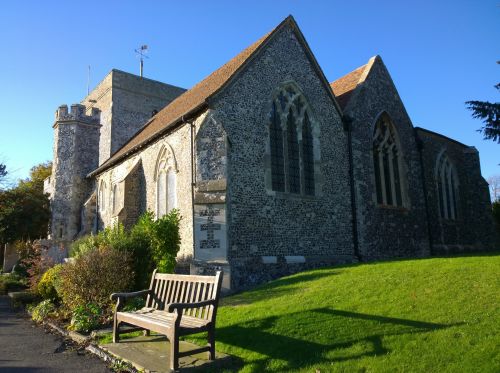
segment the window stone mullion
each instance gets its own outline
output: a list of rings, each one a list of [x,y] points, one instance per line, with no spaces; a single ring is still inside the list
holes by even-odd
[[[282,113],[280,117],[282,130],[283,156],[284,178],[284,191],[288,194],[290,189],[289,186],[289,170],[288,165],[289,167],[288,152],[288,147],[287,124],[287,114],[283,113]]]

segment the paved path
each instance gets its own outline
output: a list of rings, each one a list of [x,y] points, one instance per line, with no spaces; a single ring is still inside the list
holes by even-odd
[[[35,326],[27,317],[20,313],[13,312],[10,308],[9,298],[5,296],[0,296],[0,373],[16,373],[21,372],[25,373],[54,372],[110,372],[104,362],[87,352],[79,350],[70,344],[64,342],[62,338],[46,332],[43,328]]]

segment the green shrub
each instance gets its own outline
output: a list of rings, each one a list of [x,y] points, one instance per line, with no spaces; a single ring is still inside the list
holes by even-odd
[[[103,315],[103,312],[101,308],[95,304],[89,303],[89,304],[76,307],[73,312],[69,329],[72,330],[82,332],[89,332],[97,328],[100,324],[100,320]]]
[[[167,214],[153,223],[152,234],[150,238],[151,240],[152,258],[159,272],[173,273],[176,262],[176,257],[180,247],[179,223],[181,218],[177,209],[173,209]]]
[[[47,299],[41,302],[37,305],[31,309],[32,317],[33,321],[37,322],[41,322],[45,319],[52,313],[54,313],[56,309],[54,305],[51,301]]]
[[[135,274],[136,272],[135,285],[135,289],[143,289],[148,287],[151,274],[156,267],[159,272],[173,273],[176,262],[176,257],[180,247],[180,240],[179,225],[181,218],[178,210],[174,209],[156,221],[153,213],[149,211],[143,214],[131,230],[129,237],[130,248],[133,253]]]
[[[83,254],[92,249],[99,247],[98,236],[94,235],[89,235],[78,239],[71,243],[69,251],[69,256],[73,258],[74,257],[78,257]]]
[[[33,293],[29,291],[20,291],[18,292],[12,293],[10,294],[11,302],[12,307],[15,308],[23,307],[31,304],[37,301],[39,301],[39,298]]]
[[[3,274],[1,275],[0,276],[0,295],[2,295],[6,294],[10,291],[15,291],[24,289],[26,284],[24,279],[22,279],[19,275],[13,274]]]
[[[127,301],[123,307],[122,310],[124,312],[134,311],[143,308],[145,305],[145,298],[141,297],[136,297]]]
[[[175,259],[180,247],[179,223],[181,219],[178,210],[174,210],[156,221],[152,212],[145,212],[128,232],[121,223],[107,228],[95,235],[83,237],[72,244],[70,250],[70,257],[77,258],[99,247],[108,247],[120,252],[130,253],[135,274],[133,288],[137,290],[147,288],[152,271],[156,268],[161,272],[173,272],[176,263]]]
[[[37,286],[37,292],[43,299],[58,300],[59,297],[56,288],[56,284],[59,280],[59,275],[64,265],[58,264],[53,267],[48,269],[42,276]]]
[[[91,303],[96,305],[101,308],[107,313],[111,313],[111,302],[109,298],[111,293],[126,291],[130,290],[133,282],[133,273],[131,260],[131,256],[128,252],[115,250],[108,247],[100,247],[89,250],[85,253],[75,258],[74,262],[64,265],[60,273],[60,283],[57,287],[58,292],[62,299],[63,304],[73,311],[78,307]]]

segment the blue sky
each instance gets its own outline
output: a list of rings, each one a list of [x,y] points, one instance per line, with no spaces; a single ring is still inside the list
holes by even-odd
[[[500,81],[500,26],[500,0],[467,1],[429,0],[417,1],[282,1],[103,1],[18,1],[3,2],[0,11],[0,113],[0,158],[16,178],[26,177],[31,166],[52,158],[53,124],[55,110],[60,105],[78,102],[85,96],[87,87],[87,65],[91,66],[91,89],[113,68],[138,74],[139,61],[132,51],[143,43],[150,46],[149,58],[145,63],[145,77],[189,88],[273,28],[290,14],[294,16],[328,79],[332,81],[365,63],[373,54],[381,55],[392,76],[414,125],[436,131],[477,148],[480,152],[483,177],[500,174],[500,145],[483,139],[475,130],[482,125],[465,108],[464,102],[471,99],[498,101],[499,95],[493,86]]]

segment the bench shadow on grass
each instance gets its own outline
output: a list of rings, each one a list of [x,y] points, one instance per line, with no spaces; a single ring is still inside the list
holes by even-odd
[[[289,314],[282,316],[275,316],[217,329],[216,340],[225,344],[251,351],[265,357],[254,360],[250,358],[244,362],[251,366],[251,370],[256,372],[265,371],[278,371],[305,368],[319,364],[329,364],[372,356],[382,355],[392,352],[383,345],[383,338],[389,336],[430,332],[455,326],[460,324],[442,324],[374,315],[324,308],[318,308],[302,312]],[[271,360],[276,360],[271,365]]]

